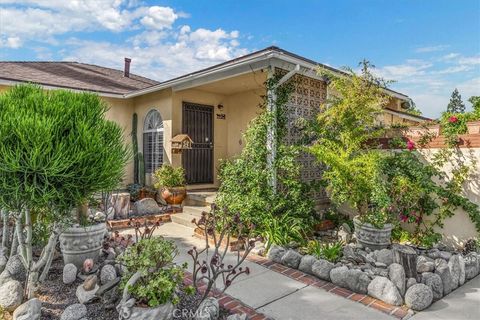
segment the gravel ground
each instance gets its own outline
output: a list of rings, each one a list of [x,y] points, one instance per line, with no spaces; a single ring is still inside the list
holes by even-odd
[[[77,279],[73,284],[67,285],[63,284],[62,280],[63,266],[63,262],[60,258],[53,262],[47,280],[39,288],[37,292],[38,299],[42,301],[42,311],[41,320],[59,320],[64,309],[71,304],[78,303],[75,293],[76,289],[83,281]],[[88,314],[87,316],[89,320],[114,320],[118,319],[118,312],[114,309],[110,309],[106,310],[104,304],[98,300],[86,305]],[[180,294],[180,302],[177,306],[177,309],[184,310],[192,310],[198,304],[201,294],[191,295]],[[230,314],[228,310],[221,308],[220,313],[220,320],[225,320]],[[183,317],[179,311],[174,318],[176,320],[185,320],[190,318]]]

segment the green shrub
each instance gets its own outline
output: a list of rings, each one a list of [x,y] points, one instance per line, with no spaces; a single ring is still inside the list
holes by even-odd
[[[154,172],[153,176],[156,182],[155,187],[159,189],[163,187],[169,188],[176,187],[185,186],[185,171],[183,167],[177,167],[175,168],[168,164],[164,164]]]
[[[341,257],[343,252],[343,243],[339,241],[340,242],[328,243],[322,243],[316,240],[312,240],[308,242],[307,246],[304,251],[308,254],[312,255],[320,259],[324,259],[334,263],[338,261]]]
[[[143,239],[126,249],[123,255],[120,256],[119,262],[126,267],[128,271],[123,277],[121,285],[122,290],[131,276],[137,272],[140,272],[142,276],[134,285],[129,287],[128,290],[139,304],[145,304],[151,307],[155,307],[171,301],[174,304],[178,303],[179,299],[176,293],[183,280],[186,264],[182,266],[178,266],[173,263],[173,259],[178,253],[177,249],[173,241],[168,241],[161,237],[151,237],[153,238]]]
[[[266,250],[268,251],[273,244],[285,246],[291,243],[302,244],[305,242],[306,237],[305,232],[309,228],[306,228],[302,219],[286,214],[277,217],[273,216],[268,217],[267,214],[264,218],[269,222],[266,222],[260,232],[260,236],[265,240]]]

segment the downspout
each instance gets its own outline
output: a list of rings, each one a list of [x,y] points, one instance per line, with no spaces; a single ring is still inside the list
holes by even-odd
[[[280,86],[286,82],[297,73],[298,73],[300,69],[300,65],[297,64],[294,69],[289,72],[282,77],[272,88],[268,89],[267,96],[267,110],[274,115],[274,120],[271,126],[268,130],[267,135],[267,150],[268,154],[267,159],[267,164],[272,170],[272,174],[270,183],[274,191],[278,190],[277,189],[277,173],[275,164],[277,152],[277,119],[276,115],[277,111],[276,98],[277,100],[276,91]],[[275,67],[271,65],[268,71],[268,79],[272,79],[275,74]]]

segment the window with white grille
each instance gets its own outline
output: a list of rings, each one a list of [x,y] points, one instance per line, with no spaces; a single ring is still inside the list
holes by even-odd
[[[157,110],[152,110],[148,112],[144,123],[143,138],[143,150],[145,166],[145,173],[152,173],[163,164],[163,136],[164,132],[163,121],[160,114]]]

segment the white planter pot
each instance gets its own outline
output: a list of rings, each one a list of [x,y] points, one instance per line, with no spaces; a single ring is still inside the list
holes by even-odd
[[[106,224],[104,223],[97,224],[85,227],[70,227],[60,234],[60,245],[64,261],[65,264],[72,263],[77,266],[78,269],[82,268],[84,261],[88,258],[90,258],[97,262],[103,245],[104,237],[107,231]]]
[[[353,220],[355,228],[355,235],[358,243],[373,250],[377,250],[382,249],[388,247],[391,243],[391,231],[394,225],[390,224],[385,224],[381,230],[368,223],[364,223],[360,221],[356,216]]]

